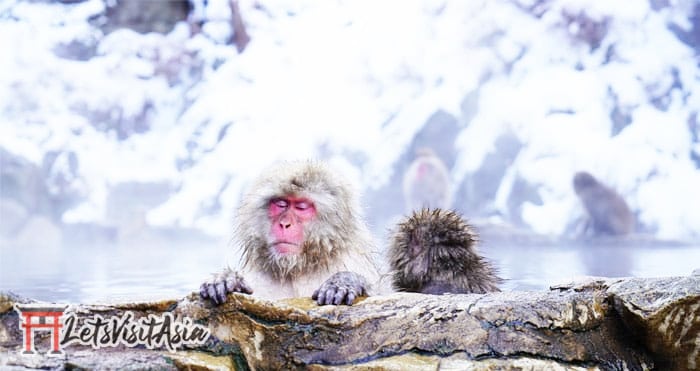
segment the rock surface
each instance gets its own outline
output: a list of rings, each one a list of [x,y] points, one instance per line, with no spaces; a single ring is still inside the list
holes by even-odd
[[[492,370],[643,370],[652,369],[699,370],[700,326],[700,275],[687,277],[667,278],[588,279],[554,287],[548,292],[507,292],[482,295],[449,295],[437,296],[403,293],[359,299],[353,306],[320,307],[307,298],[268,302],[244,295],[232,295],[226,304],[216,307],[202,301],[194,294],[177,301],[107,305],[73,305],[67,310],[82,321],[98,314],[105,318],[131,312],[138,318],[169,313],[176,318],[187,318],[211,330],[211,335],[203,345],[184,347],[172,352],[163,349],[129,348],[124,347],[93,349],[75,344],[64,347],[65,355],[56,359],[43,355],[51,346],[48,332],[37,331],[35,342],[40,355],[22,356],[22,334],[14,304],[30,301],[5,294],[0,297],[0,368],[32,369],[93,368],[229,370],[234,369],[286,369],[305,368],[315,370],[340,369],[344,370],[457,369]]]
[[[620,313],[627,327],[641,338],[646,346],[660,360],[659,369],[688,370],[700,370],[700,276],[693,275],[687,278],[675,279],[663,279],[652,281],[641,279],[630,279],[613,284],[607,289],[614,299],[615,310]]]

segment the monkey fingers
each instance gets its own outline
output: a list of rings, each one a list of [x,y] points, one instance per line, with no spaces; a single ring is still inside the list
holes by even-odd
[[[348,293],[348,289],[344,287],[339,287],[335,293],[336,294],[332,296],[332,303],[335,305],[339,305],[343,303],[343,299],[347,298]],[[344,302],[347,306],[352,304],[352,300]]]
[[[217,281],[212,284],[209,289],[210,295],[216,304],[220,304],[226,301],[227,292],[226,291],[225,281]]]
[[[204,299],[210,299],[217,305],[226,301],[228,293],[235,292],[239,292],[248,294],[252,294],[252,290],[241,275],[237,272],[227,268],[222,273],[215,275],[212,281],[203,283],[200,288],[200,296]]]
[[[342,295],[336,295],[334,303],[337,305],[342,303],[343,297],[345,297],[345,304],[348,305],[352,305],[353,302],[357,296],[357,294],[355,290],[351,289],[346,292],[344,291],[346,290],[341,290],[343,291]]]
[[[209,298],[208,287],[208,283],[204,283],[200,286],[200,290],[199,293],[201,298],[203,299],[207,299]]]
[[[354,296],[352,296],[352,300],[344,300],[346,296],[348,290],[344,288],[339,288],[334,287],[323,290],[321,289],[316,290],[312,296],[312,299],[315,299],[319,305],[339,305],[341,304],[352,305],[352,301],[354,300]]]
[[[204,299],[211,299],[216,305],[223,303],[226,299],[225,286],[224,282],[220,281],[214,281],[212,282],[206,282],[201,285],[200,290],[200,297]]]
[[[204,282],[200,287],[200,297],[203,299],[211,299],[216,305],[221,303],[217,294],[216,283],[214,282]]]
[[[312,295],[312,299],[316,300],[319,305],[341,305],[339,304],[351,305],[356,297],[362,295],[366,295],[366,290],[367,284],[365,279],[358,274],[351,272],[338,272],[332,276],[317,289]]]
[[[252,295],[253,291],[241,275],[234,271],[232,275],[227,275],[224,281],[226,290],[227,293],[234,292],[238,292]]]
[[[318,305],[328,305],[332,304],[332,301],[330,300],[334,294],[334,291],[331,289],[324,289],[320,288],[316,290],[315,290],[312,296],[312,299],[316,300]]]

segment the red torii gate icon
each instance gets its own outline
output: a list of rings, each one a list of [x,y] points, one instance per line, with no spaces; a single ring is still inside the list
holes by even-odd
[[[46,355],[57,356],[65,354],[59,347],[59,340],[60,330],[62,327],[61,318],[68,305],[54,306],[49,306],[45,304],[15,304],[15,309],[21,317],[20,324],[20,328],[24,330],[24,350],[21,354],[37,354],[33,338],[33,334],[34,330],[43,330],[47,329],[52,332],[51,343],[51,351]]]

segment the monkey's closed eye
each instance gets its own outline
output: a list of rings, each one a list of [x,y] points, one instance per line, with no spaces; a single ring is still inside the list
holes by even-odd
[[[283,208],[287,208],[289,203],[286,200],[282,199],[275,199],[271,201],[271,202],[278,207]]]
[[[304,201],[300,201],[300,202],[295,203],[295,208],[299,210],[305,210],[311,207],[311,204],[308,202]]]

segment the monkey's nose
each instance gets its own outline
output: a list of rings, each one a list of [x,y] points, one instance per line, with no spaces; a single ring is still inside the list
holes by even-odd
[[[282,229],[287,229],[291,227],[296,221],[294,217],[287,214],[287,215],[282,216],[278,221],[279,224]]]

